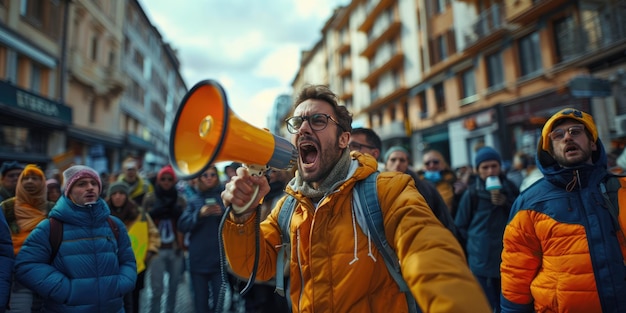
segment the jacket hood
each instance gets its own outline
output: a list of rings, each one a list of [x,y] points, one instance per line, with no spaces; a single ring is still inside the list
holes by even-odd
[[[59,198],[57,202],[50,212],[49,216],[57,219],[65,223],[81,226],[87,226],[98,225],[108,217],[112,213],[104,200],[100,197],[95,203],[83,206],[78,205],[74,203],[67,197],[64,195]]]
[[[575,171],[583,178],[580,183],[584,186],[588,180],[584,179],[585,176],[591,176],[596,169],[607,169],[607,156],[603,144],[599,138],[596,126],[591,115],[577,109],[566,108],[553,115],[545,124],[542,130],[542,134],[538,144],[536,159],[537,166],[547,179],[553,183],[560,186],[564,186],[571,182]],[[551,147],[550,134],[556,122],[565,119],[571,119],[580,122],[585,126],[586,130],[590,132],[598,149],[592,153],[592,160],[593,164],[581,164],[574,168],[564,168],[559,165],[553,157],[550,151]]]

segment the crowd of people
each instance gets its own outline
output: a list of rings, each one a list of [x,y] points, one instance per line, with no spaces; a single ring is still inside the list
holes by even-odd
[[[175,312],[178,288],[188,272],[188,286],[195,313],[223,312],[245,287],[245,312],[626,312],[626,246],[624,201],[626,182],[609,162],[591,114],[570,107],[554,114],[543,127],[536,155],[516,154],[509,170],[497,149],[483,144],[475,148],[471,165],[453,170],[440,150],[424,150],[421,165],[413,166],[409,147],[397,145],[383,150],[381,139],[371,128],[352,128],[352,116],[344,106],[338,105],[335,94],[325,86],[311,85],[303,88],[286,123],[299,154],[296,169],[270,169],[265,176],[251,176],[240,163],[227,164],[222,173],[214,163],[193,179],[180,182],[172,166],[166,164],[151,178],[141,176],[141,163],[136,157],[123,160],[120,174],[106,180],[92,168],[75,164],[52,178],[37,165],[6,161],[0,169],[0,312],[139,312],[143,306],[150,312]],[[249,290],[245,283],[250,276],[258,278]],[[378,204],[370,208],[365,198],[373,197]],[[275,291],[286,285],[284,296]],[[374,174],[373,185],[363,187]]]

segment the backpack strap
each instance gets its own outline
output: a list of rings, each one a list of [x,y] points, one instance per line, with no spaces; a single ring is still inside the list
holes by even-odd
[[[356,201],[357,207],[364,214],[368,232],[372,235],[371,237],[380,253],[390,274],[401,290],[405,294],[410,312],[420,312],[417,303],[412,294],[401,273],[400,264],[397,256],[395,252],[388,242],[385,235],[382,211],[378,200],[377,183],[377,179],[379,172],[375,172],[362,181],[358,182],[355,187],[360,201]],[[361,226],[362,230],[366,228]]]
[[[119,232],[119,227],[115,221],[110,217],[112,216],[108,216],[107,219],[107,221],[114,234],[116,241],[119,241],[119,236],[120,230]]]
[[[51,264],[55,259],[62,241],[63,239],[63,223],[54,217],[50,217],[49,220],[50,224],[50,228],[49,241],[51,248],[52,252],[48,263]]]
[[[49,217],[50,227],[49,241],[51,248],[52,252],[49,260],[49,264],[52,264],[58,253],[58,251],[63,240],[63,223],[57,219],[53,217]],[[108,215],[107,221],[117,241],[119,241],[119,236],[120,232],[119,227],[115,221]]]
[[[285,266],[290,259],[290,225],[296,203],[296,199],[292,195],[287,195],[285,201],[284,201],[278,214],[278,223],[281,233],[281,245],[278,252],[276,270],[276,285],[275,292],[281,296],[286,297],[285,270]],[[287,294],[287,298],[289,298]]]
[[[622,228],[619,222],[619,213],[618,192],[620,188],[623,188],[621,181],[623,177],[619,176],[611,175],[604,182],[600,183],[600,189],[604,197],[606,206],[611,216],[611,218],[624,260],[624,264],[626,264],[626,237]]]

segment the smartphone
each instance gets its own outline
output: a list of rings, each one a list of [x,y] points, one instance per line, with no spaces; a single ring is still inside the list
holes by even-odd
[[[217,204],[217,200],[214,198],[207,198],[209,199],[205,199],[205,205],[213,205]]]

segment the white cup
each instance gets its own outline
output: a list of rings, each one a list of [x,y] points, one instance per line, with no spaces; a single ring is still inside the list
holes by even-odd
[[[489,176],[491,177],[487,177],[486,180],[485,187],[487,191],[498,190],[502,189],[502,185],[498,176]]]

